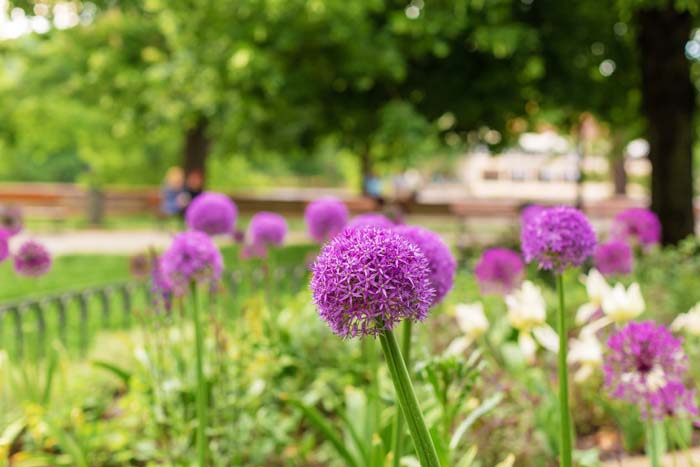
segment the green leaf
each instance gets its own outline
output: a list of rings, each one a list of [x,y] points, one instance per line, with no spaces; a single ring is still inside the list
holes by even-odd
[[[467,417],[457,428],[450,442],[450,449],[456,449],[462,438],[473,424],[482,416],[496,407],[500,403],[504,396],[503,392],[499,392],[482,402],[482,404],[470,413]]]
[[[100,360],[96,360],[91,363],[96,367],[104,369],[111,373],[122,381],[125,386],[128,387],[130,382],[131,377],[131,373],[111,363],[104,361]]]

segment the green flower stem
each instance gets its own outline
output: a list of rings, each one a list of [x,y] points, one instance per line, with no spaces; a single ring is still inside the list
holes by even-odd
[[[202,467],[207,465],[207,447],[206,438],[207,416],[207,398],[206,385],[203,368],[204,338],[202,325],[200,315],[200,309],[197,293],[197,286],[194,281],[190,283],[192,307],[192,315],[195,334],[196,364],[197,389],[196,392],[196,407],[197,421],[196,440],[198,460],[198,465]]]
[[[572,467],[572,445],[571,418],[569,404],[569,392],[567,358],[567,330],[565,306],[563,280],[563,274],[556,274],[556,281],[559,300],[558,321],[559,346],[558,359],[559,394],[560,416],[560,461],[562,467]]]
[[[660,434],[660,427],[657,427],[658,423],[654,421],[652,417],[647,417],[646,427],[647,429],[647,454],[650,459],[650,465],[653,467],[661,467],[661,458],[659,434]]]
[[[410,379],[408,371],[395,336],[391,330],[386,330],[379,334],[380,340],[387,364],[390,372],[401,409],[406,420],[422,467],[440,467],[438,455],[422,413]]]
[[[393,440],[393,454],[392,467],[400,467],[400,461],[403,449],[404,431],[404,424],[403,415],[400,409],[397,407],[396,413],[394,419],[392,438]],[[404,320],[403,325],[401,347],[401,351],[403,355],[406,366],[410,368],[410,354],[412,331],[412,320]]]

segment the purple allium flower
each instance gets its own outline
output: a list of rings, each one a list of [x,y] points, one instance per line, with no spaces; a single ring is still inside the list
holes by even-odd
[[[316,199],[307,205],[305,212],[305,220],[310,237],[318,242],[324,242],[330,240],[343,230],[347,223],[349,215],[348,209],[342,201],[336,198],[330,197]]]
[[[172,285],[177,295],[184,295],[191,281],[214,283],[220,278],[223,267],[222,257],[218,249],[209,236],[202,232],[194,231],[187,231],[175,236],[171,245],[162,256],[160,267],[164,276]]]
[[[259,212],[252,217],[248,229],[249,241],[254,244],[269,246],[278,246],[282,245],[286,236],[288,229],[287,223],[284,217],[278,214],[270,212]]]
[[[170,311],[174,293],[172,284],[164,274],[162,265],[163,261],[163,256],[154,258],[151,271],[151,291],[154,295],[154,305],[158,308],[162,307],[166,311]]]
[[[519,254],[511,250],[500,248],[493,248],[485,251],[475,269],[475,274],[482,293],[494,293],[503,295],[507,294],[519,286],[523,279],[524,275],[524,265]]]
[[[426,317],[434,296],[434,291],[430,284],[430,272],[428,260],[418,247],[391,230],[372,227],[364,227],[356,229],[347,229],[338,234],[331,242],[324,246],[312,267],[311,291],[321,318],[327,322],[333,333],[343,338],[360,336],[375,335],[384,330],[390,330],[400,321],[406,319],[421,321]]]
[[[548,208],[534,203],[523,208],[520,215],[521,225],[524,226],[528,224],[538,216],[538,215]]]
[[[29,240],[21,245],[14,256],[14,268],[17,273],[24,276],[33,277],[38,277],[44,275],[50,270],[52,263],[52,259],[47,249],[41,244],[35,241]]]
[[[700,413],[695,402],[695,391],[688,389],[683,383],[676,381],[671,381],[661,388],[652,396],[649,402],[650,415],[656,419],[660,420],[666,417],[673,417],[685,415],[689,415],[697,417]]]
[[[225,194],[213,192],[205,192],[195,198],[188,207],[186,213],[186,223],[189,229],[204,232],[209,235],[228,234],[233,231],[238,215],[238,210],[236,204]]]
[[[14,236],[22,230],[23,226],[23,218],[21,209],[16,206],[0,206],[0,229],[6,230],[10,236]]]
[[[435,291],[435,295],[431,306],[441,302],[446,295],[452,288],[456,270],[456,260],[445,243],[439,235],[423,227],[402,225],[394,228],[393,230],[417,246],[423,253],[429,261],[430,275],[431,284]]]
[[[610,336],[608,343],[609,351],[604,360],[605,385],[610,391],[611,396],[638,405],[644,415],[652,415],[654,406],[659,406],[666,396],[660,391],[669,383],[680,383],[687,369],[687,358],[683,353],[681,339],[675,338],[665,326],[646,321],[641,323],[631,322]]]
[[[617,214],[614,219],[611,229],[612,236],[617,238],[634,240],[644,247],[648,247],[657,244],[661,241],[662,229],[661,224],[656,214],[650,210],[645,208],[629,208]]]
[[[562,272],[568,267],[580,266],[593,252],[596,242],[596,238],[593,229],[584,214],[575,208],[564,206],[545,209],[527,224],[524,225],[521,234],[521,242],[523,254],[527,262],[537,261],[540,269],[552,269],[558,273]]]
[[[7,259],[10,253],[9,248],[9,241],[10,233],[6,230],[0,228],[0,262],[1,262]]]
[[[631,247],[627,242],[620,240],[611,240],[605,243],[599,244],[595,247],[594,258],[594,263],[596,268],[604,275],[624,274],[628,274],[632,271],[633,265],[633,255]]]
[[[391,220],[382,214],[376,213],[366,213],[354,217],[347,225],[348,228],[354,228],[366,226],[374,226],[380,228],[392,228],[396,225]]]

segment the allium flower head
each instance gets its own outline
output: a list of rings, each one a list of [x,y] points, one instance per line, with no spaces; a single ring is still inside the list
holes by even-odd
[[[520,220],[522,226],[526,226],[538,216],[545,210],[549,208],[536,204],[532,204],[523,208],[520,214]]]
[[[551,269],[559,273],[563,272],[566,268],[580,266],[593,252],[596,242],[595,234],[590,224],[584,214],[575,208],[564,206],[545,209],[527,224],[523,226],[521,234],[522,251],[527,262],[536,261],[541,269]]]
[[[35,241],[29,240],[20,246],[14,257],[14,268],[17,273],[24,276],[33,277],[38,277],[44,275],[50,270],[52,263],[52,259],[47,249],[41,244]]]
[[[604,275],[613,275],[618,274],[625,275],[631,273],[633,266],[633,255],[631,247],[626,241],[618,240],[613,240],[600,244],[596,246],[594,254],[594,263],[597,269]]]
[[[163,273],[163,256],[154,259],[152,263],[151,276],[151,291],[154,296],[154,304],[159,310],[161,307],[166,311],[170,311],[174,294],[173,285]]]
[[[697,417],[700,414],[695,401],[695,391],[687,388],[683,383],[676,381],[671,381],[661,388],[654,394],[650,398],[649,405],[650,415],[657,420],[661,420],[667,417],[676,417],[686,415]]]
[[[252,217],[248,229],[248,241],[254,244],[268,246],[278,246],[282,245],[286,236],[288,229],[287,223],[284,217],[278,214],[270,212],[259,212]]]
[[[611,229],[613,237],[635,241],[643,247],[648,247],[657,244],[661,241],[662,229],[661,224],[656,214],[650,210],[645,208],[629,208],[617,214],[614,219]]]
[[[209,236],[202,232],[194,231],[187,231],[175,236],[169,249],[162,255],[161,266],[163,275],[172,285],[177,295],[183,295],[192,281],[214,283],[220,278],[223,267],[222,257],[218,249]]]
[[[23,226],[23,218],[21,209],[16,206],[0,206],[0,228],[8,232],[10,236],[14,236],[22,230]]]
[[[373,226],[381,228],[392,228],[395,224],[388,218],[382,214],[376,213],[366,213],[358,215],[351,219],[347,226],[349,228],[354,228],[366,226]]]
[[[507,249],[497,248],[493,248],[485,251],[475,269],[475,274],[482,293],[494,293],[503,295],[507,294],[519,286],[523,279],[524,275],[524,265],[519,255],[515,252]]]
[[[347,208],[341,200],[331,197],[326,197],[315,200],[308,204],[305,211],[305,221],[307,225],[308,232],[312,239],[320,243],[325,242],[331,239],[344,229],[348,221],[349,213]]]
[[[434,305],[442,301],[448,292],[452,289],[456,270],[456,261],[449,248],[438,234],[420,226],[414,226],[402,225],[394,228],[395,232],[417,246],[423,253],[429,262],[430,274],[430,279],[432,286],[435,290],[435,294],[432,305]]]
[[[426,317],[434,295],[429,279],[430,273],[428,260],[419,248],[391,230],[372,227],[364,227],[356,229],[346,229],[324,246],[312,267],[311,291],[321,318],[326,321],[334,333],[342,338],[359,336],[376,335],[384,330],[391,330],[400,320],[422,321]]]
[[[185,215],[186,223],[189,229],[203,232],[209,235],[229,234],[233,231],[238,215],[238,209],[235,203],[225,194],[213,192],[205,192],[195,198],[188,207]]]
[[[687,359],[682,350],[682,341],[674,337],[667,328],[650,321],[640,323],[631,322],[610,336],[608,343],[609,351],[604,360],[605,385],[610,391],[611,396],[637,405],[645,416],[649,414],[649,408],[656,404],[663,388],[668,384],[681,382],[687,369]]]
[[[10,253],[9,248],[9,241],[10,233],[4,229],[0,229],[0,262],[1,262],[8,258]]]

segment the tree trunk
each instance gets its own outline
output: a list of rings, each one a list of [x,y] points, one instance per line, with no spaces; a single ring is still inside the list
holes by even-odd
[[[650,145],[652,207],[662,222],[664,244],[674,244],[694,233],[692,155],[692,115],[695,95],[690,78],[690,67],[684,51],[691,32],[692,18],[688,12],[678,11],[671,7],[642,9],[638,15],[640,29],[638,39],[641,56],[642,98],[642,110],[647,126],[647,138]]]
[[[612,144],[608,158],[610,164],[615,196],[625,196],[626,194],[627,176],[625,168],[625,139],[620,132],[614,132],[611,139]]]
[[[184,163],[183,163],[185,174],[188,175],[193,172],[199,171],[201,173],[203,180],[206,180],[206,162],[210,147],[210,140],[206,133],[208,125],[208,120],[204,117],[199,117],[193,126],[188,129],[185,136],[184,151]]]

